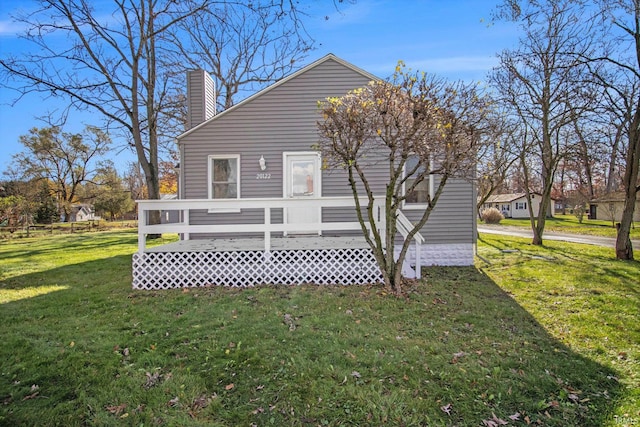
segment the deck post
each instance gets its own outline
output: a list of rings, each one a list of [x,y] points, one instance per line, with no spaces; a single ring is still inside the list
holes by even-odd
[[[145,231],[147,212],[142,206],[140,206],[141,210],[138,221],[138,253],[143,254],[146,246],[146,235]]]
[[[190,210],[188,209],[184,209],[183,212],[183,218],[184,222],[187,226],[187,230],[190,223]],[[185,232],[184,234],[183,232],[183,239],[186,240],[190,240],[190,234],[189,232]]]
[[[415,239],[415,273],[416,279],[421,279],[421,245],[419,241]]]
[[[265,253],[269,254],[271,247],[271,208],[267,206],[264,209],[264,223],[265,227],[264,236]]]

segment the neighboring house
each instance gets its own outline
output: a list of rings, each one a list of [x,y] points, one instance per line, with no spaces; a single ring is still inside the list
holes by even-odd
[[[71,206],[69,222],[76,222],[96,220],[100,220],[102,217],[95,215],[95,210],[92,205],[88,204],[75,204]]]
[[[589,205],[589,219],[594,219],[614,221],[620,222],[624,206],[624,200],[625,196],[623,192],[611,192],[611,193],[591,201]],[[634,221],[640,221],[640,198],[637,198],[633,218]]]
[[[133,259],[134,288],[149,289],[216,284],[247,286],[262,283],[368,283],[380,281],[381,275],[357,221],[353,196],[344,170],[327,168],[315,147],[318,142],[318,101],[343,95],[378,78],[332,55],[327,55],[223,112],[215,115],[214,84],[208,74],[201,70],[189,71],[187,89],[189,100],[188,130],[177,138],[180,155],[179,201],[139,201],[139,250]],[[473,265],[476,239],[475,187],[467,181],[451,179],[426,225],[414,239],[403,273],[408,277],[420,277],[420,265]],[[426,192],[433,190],[438,178],[433,178],[422,186],[402,208],[399,230],[406,235],[406,228],[423,213]],[[389,167],[373,162],[368,174],[377,197],[374,212],[378,228],[384,227],[383,198]],[[146,225],[147,212],[154,210],[181,210],[180,224]],[[180,232],[181,241],[153,248],[145,248],[145,233]]]
[[[526,193],[514,193],[510,194],[497,194],[489,197],[482,206],[482,209],[492,208],[496,208],[503,214],[505,218],[529,218],[529,208]],[[533,211],[534,216],[537,216],[539,211],[541,200],[541,194],[537,193],[531,195],[532,199]],[[547,212],[547,217],[551,217],[555,215],[555,204],[553,198]]]

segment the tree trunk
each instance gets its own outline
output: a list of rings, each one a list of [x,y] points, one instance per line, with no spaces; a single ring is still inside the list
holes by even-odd
[[[640,108],[637,108],[634,115],[629,132],[629,147],[626,158],[626,168],[624,178],[625,201],[620,224],[617,231],[616,248],[616,258],[623,260],[634,260],[633,250],[630,238],[630,231],[633,220],[633,215],[637,198],[640,163]]]

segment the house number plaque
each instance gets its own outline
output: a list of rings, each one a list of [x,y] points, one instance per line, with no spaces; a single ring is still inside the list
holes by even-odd
[[[271,174],[269,173],[257,173],[256,175],[256,179],[259,180],[267,180],[271,179]]]

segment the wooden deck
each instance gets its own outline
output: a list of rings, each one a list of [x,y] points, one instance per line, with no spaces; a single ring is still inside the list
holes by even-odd
[[[265,244],[263,238],[234,238],[232,239],[203,239],[183,240],[145,249],[146,253],[183,252],[226,252],[249,251],[264,251]],[[271,238],[271,251],[288,250],[317,250],[340,249],[366,249],[370,247],[363,236],[328,237],[315,235],[300,235]]]

